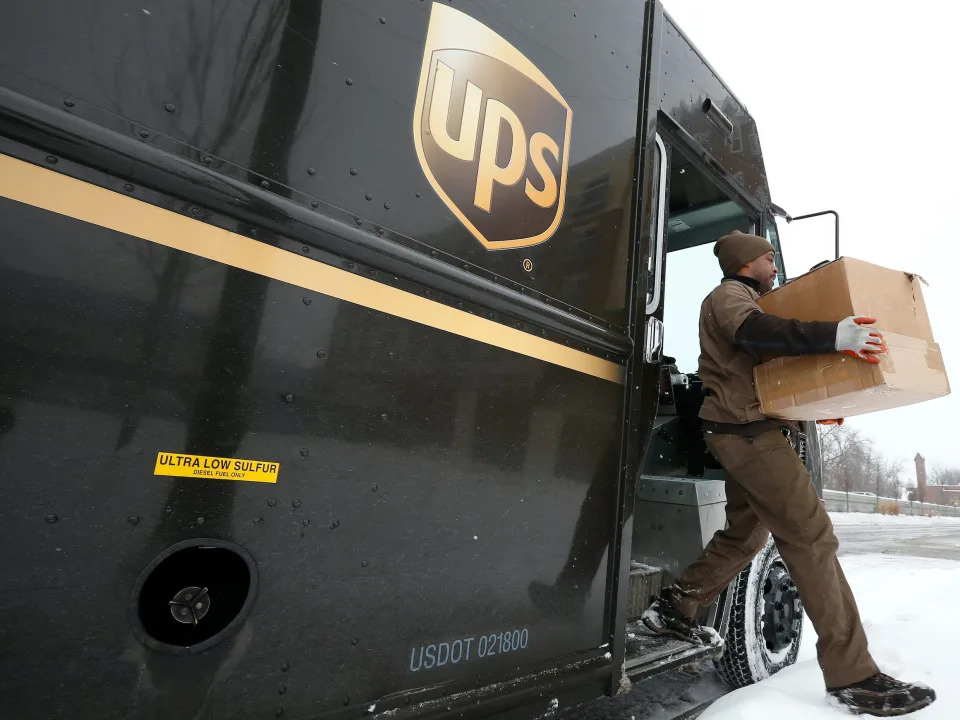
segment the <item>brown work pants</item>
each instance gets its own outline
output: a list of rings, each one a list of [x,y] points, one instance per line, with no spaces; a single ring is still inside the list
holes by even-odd
[[[879,671],[870,653],[855,601],[836,556],[838,545],[830,519],[815,490],[805,467],[782,433],[770,430],[753,438],[723,434],[705,434],[705,440],[710,450],[726,471],[726,514],[729,527],[716,533],[698,559],[686,569],[676,584],[685,598],[680,609],[692,618],[698,605],[709,605],[765,545],[770,531],[798,590],[806,612],[818,635],[818,659],[828,688],[845,686],[865,679]]]

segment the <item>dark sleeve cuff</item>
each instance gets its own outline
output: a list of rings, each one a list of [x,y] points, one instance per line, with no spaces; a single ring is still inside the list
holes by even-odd
[[[757,312],[746,318],[736,333],[736,342],[739,347],[757,358],[778,356],[834,353],[838,322],[802,322],[797,320],[781,318],[767,313]]]

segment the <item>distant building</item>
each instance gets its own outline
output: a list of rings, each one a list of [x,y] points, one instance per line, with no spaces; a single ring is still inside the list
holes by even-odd
[[[933,486],[928,489],[927,494],[931,502],[944,505],[960,505],[960,485],[944,485],[940,486]]]
[[[927,502],[927,480],[924,457],[918,453],[915,457],[917,480],[917,484],[916,499],[921,502]]]
[[[938,485],[928,486],[924,457],[918,453],[915,457],[917,484],[917,488],[909,488],[907,492],[907,500],[931,503],[932,504],[960,506],[960,485]]]

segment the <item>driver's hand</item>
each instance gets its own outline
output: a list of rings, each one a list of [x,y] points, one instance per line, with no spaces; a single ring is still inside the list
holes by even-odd
[[[853,356],[872,364],[880,364],[879,354],[885,354],[887,349],[882,334],[875,330],[864,326],[873,324],[877,322],[875,318],[860,316],[850,316],[841,321],[838,326],[835,347],[837,351]]]

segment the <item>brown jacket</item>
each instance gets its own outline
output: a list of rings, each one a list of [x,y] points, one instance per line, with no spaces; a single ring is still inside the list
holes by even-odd
[[[756,393],[752,371],[762,358],[834,352],[837,329],[837,322],[805,322],[777,317],[763,312],[757,303],[759,285],[753,279],[734,276],[726,278],[702,303],[700,321],[700,335],[701,351],[699,372],[706,397],[700,415],[703,420],[726,424],[744,424],[764,419]]]
[[[708,295],[702,303],[699,324],[701,352],[699,360],[699,375],[706,396],[699,415],[702,419],[715,422],[741,424],[764,419],[753,381],[753,369],[757,363],[756,358],[737,345],[736,336],[746,317],[762,311],[757,303],[759,293],[744,283],[731,278],[725,280]]]

